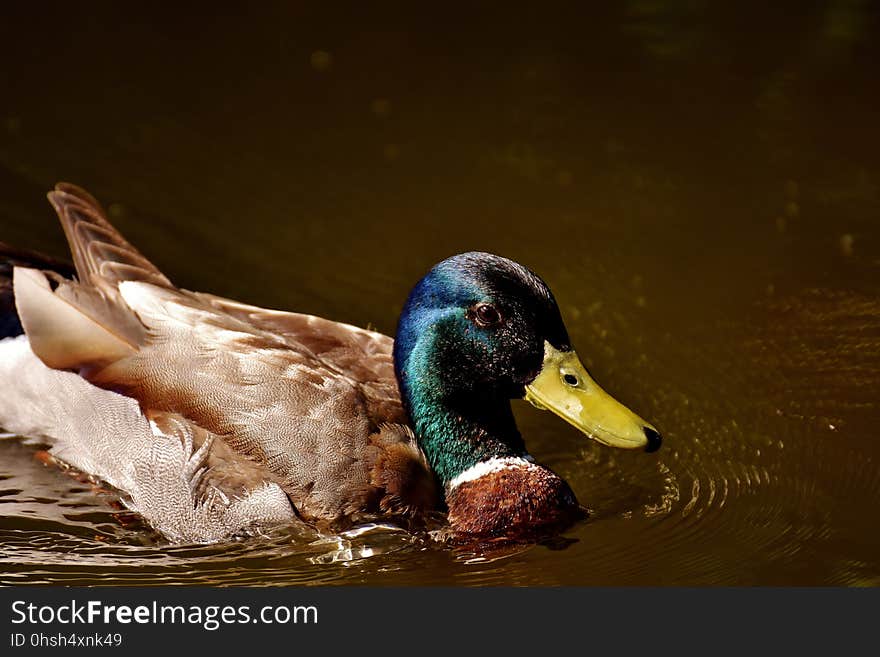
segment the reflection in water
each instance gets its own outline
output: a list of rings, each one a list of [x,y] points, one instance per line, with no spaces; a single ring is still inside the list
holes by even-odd
[[[712,3],[632,1],[618,6],[521,15],[472,8],[467,21],[369,11],[343,24],[317,8],[279,7],[262,14],[217,11],[208,25],[201,14],[180,9],[175,25],[131,19],[113,5],[69,33],[63,16],[48,24],[36,11],[0,24],[0,46],[15,53],[16,70],[1,70],[6,103],[0,110],[0,240],[63,255],[67,250],[42,194],[61,178],[81,183],[105,200],[119,227],[179,285],[273,307],[301,310],[391,333],[407,289],[430,265],[453,253],[480,248],[502,253],[535,268],[552,286],[578,351],[602,386],[660,428],[666,441],[657,454],[625,453],[586,442],[561,422],[518,403],[514,410],[531,452],[568,480],[592,515],[552,543],[492,550],[463,548],[377,526],[334,538],[294,528],[251,539],[210,546],[169,546],[93,484],[65,475],[34,459],[39,447],[9,436],[0,440],[0,583],[262,585],[283,584],[880,584],[880,533],[876,526],[880,368],[880,134],[876,129],[878,16],[870,3],[843,1],[745,11]],[[43,34],[37,57],[31,34]]]

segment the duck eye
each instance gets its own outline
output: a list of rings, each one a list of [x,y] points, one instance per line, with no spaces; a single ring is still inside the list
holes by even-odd
[[[572,387],[577,387],[579,383],[578,377],[573,374],[569,373],[565,373],[562,378],[564,382],[568,385]]]
[[[475,320],[478,325],[485,328],[497,325],[501,320],[500,314],[493,304],[486,303],[480,303],[474,307],[473,314]]]

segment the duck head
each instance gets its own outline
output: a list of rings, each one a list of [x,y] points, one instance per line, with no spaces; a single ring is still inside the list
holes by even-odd
[[[655,451],[662,441],[656,429],[603,391],[591,377],[574,351],[555,300],[547,285],[529,269],[508,259],[488,253],[472,252],[451,257],[435,266],[411,291],[400,317],[394,347],[395,368],[403,402],[423,451],[446,491],[451,524],[467,525],[473,533],[508,533],[551,522],[556,525],[564,520],[554,512],[564,507],[566,519],[577,503],[568,485],[546,468],[534,464],[516,427],[510,405],[511,399],[526,399],[539,408],[552,411],[591,438],[610,446]]]

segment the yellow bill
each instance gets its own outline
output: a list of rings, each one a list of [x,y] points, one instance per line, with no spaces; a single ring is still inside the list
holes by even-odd
[[[605,445],[628,449],[642,448],[652,452],[658,449],[661,442],[661,436],[655,428],[605,392],[590,376],[574,351],[562,352],[545,341],[545,355],[542,370],[526,389],[525,399],[540,409],[547,409],[561,417],[590,437]]]

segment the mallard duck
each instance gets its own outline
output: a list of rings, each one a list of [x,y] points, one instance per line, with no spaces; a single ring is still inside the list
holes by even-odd
[[[604,392],[590,376],[573,349],[556,301],[544,281],[523,265],[483,251],[455,255],[434,266],[411,290],[400,317],[395,338],[310,315],[269,310],[177,287],[113,228],[98,202],[81,188],[62,182],[48,196],[59,217],[71,249],[76,279],[19,258],[11,288],[23,334],[0,341],[0,423],[7,431],[49,438],[55,457],[122,490],[129,505],[173,541],[213,541],[297,518],[324,528],[378,518],[415,522],[444,513],[450,534],[461,538],[526,537],[560,531],[584,512],[568,483],[529,456],[509,404],[519,397],[556,414],[593,439],[610,446],[655,451],[661,443],[659,431]]]

